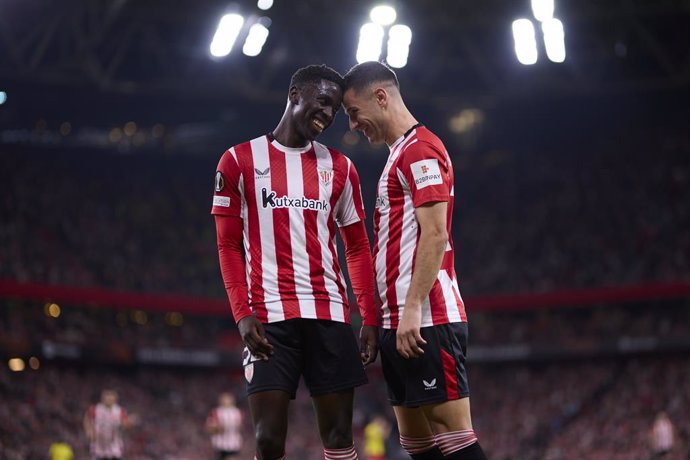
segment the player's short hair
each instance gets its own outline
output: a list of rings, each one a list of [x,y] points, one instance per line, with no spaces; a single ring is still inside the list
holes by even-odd
[[[364,89],[373,83],[390,83],[399,89],[400,87],[396,73],[388,66],[382,62],[370,61],[355,65],[344,75],[345,85],[345,89],[353,89],[358,92]]]
[[[335,83],[343,92],[345,89],[345,83],[341,74],[324,64],[318,65],[311,65],[298,69],[292,76],[290,83],[290,88],[294,87],[301,88],[306,84],[313,83],[317,83],[322,80],[326,80]]]

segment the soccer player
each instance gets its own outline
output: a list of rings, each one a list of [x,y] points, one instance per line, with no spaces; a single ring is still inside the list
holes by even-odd
[[[355,66],[345,75],[346,87],[344,104],[351,129],[362,131],[371,144],[386,143],[391,151],[378,183],[374,225],[375,233],[374,262],[378,292],[382,305],[382,322],[381,349],[383,370],[400,432],[401,445],[415,460],[454,459],[471,460],[486,459],[471,424],[469,394],[465,366],[467,335],[467,320],[454,269],[454,251],[451,236],[451,222],[454,194],[451,159],[440,139],[416,120],[404,104],[396,74],[381,62],[367,62]]]
[[[221,157],[216,175],[212,211],[215,216],[221,270],[235,320],[245,347],[243,358],[249,405],[255,429],[257,458],[261,460],[284,459],[289,400],[295,397],[299,380],[302,375],[311,395],[326,459],[357,459],[352,434],[353,389],[367,382],[364,367],[376,358],[378,335],[370,249],[363,221],[364,217],[358,174],[350,160],[339,152],[315,141],[318,135],[331,125],[342,103],[343,77],[331,68],[322,65],[301,68],[291,78],[285,111],[276,128],[264,135],[230,148]],[[338,260],[336,241],[336,226],[340,227],[352,286],[363,318],[359,352],[355,335],[350,325],[346,285]]]
[[[93,458],[97,460],[110,460],[121,459],[124,451],[123,430],[131,427],[134,421],[129,418],[126,411],[118,403],[118,395],[116,391],[111,389],[104,389],[101,394],[101,400],[98,404],[90,406],[85,415],[83,421],[84,430],[90,442],[90,448]]]
[[[238,458],[242,445],[242,414],[235,404],[235,397],[226,391],[219,396],[218,402],[218,406],[212,410],[206,422],[206,429],[211,435],[211,442],[214,449],[216,451],[218,460],[230,460]]]

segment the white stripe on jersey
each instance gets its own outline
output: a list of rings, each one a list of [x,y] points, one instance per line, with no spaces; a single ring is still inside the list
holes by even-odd
[[[280,295],[277,282],[278,278],[278,268],[275,262],[277,256],[274,233],[273,216],[271,212],[261,214],[260,223],[260,230],[262,261],[262,286],[264,293],[264,301],[266,305],[268,318],[268,322],[283,321],[285,317],[283,308],[269,308],[268,304],[276,302],[280,303]],[[251,141],[251,150],[254,167],[262,169],[267,167],[270,163],[267,137],[263,136]],[[255,199],[258,204],[262,201],[261,192],[261,185],[255,183]]]
[[[319,240],[321,244],[321,252],[323,265],[326,269],[324,273],[324,283],[329,295],[329,309],[332,320],[340,321],[341,322],[345,321],[342,304],[343,300],[338,294],[341,290],[338,285],[345,286],[342,272],[337,274],[327,268],[333,267],[334,260],[334,255],[329,246],[329,220],[333,219],[332,210],[330,214],[322,213],[318,213],[317,218]],[[329,151],[324,145],[314,142],[314,148],[316,157],[317,167],[320,170],[333,170],[333,160]],[[319,198],[323,200],[327,200],[331,197],[334,180],[330,180],[326,185],[319,181]],[[336,242],[332,240],[332,247],[337,251]],[[337,252],[336,252],[335,257],[337,260]]]
[[[313,299],[304,299],[305,296],[309,296],[313,290],[311,283],[309,261],[308,257],[296,257],[292,256],[295,288],[300,310],[300,317],[316,317],[315,303]],[[291,250],[293,254],[307,254],[306,236],[303,219],[303,209],[289,208],[290,220],[289,218]],[[304,196],[304,185],[301,156],[289,154],[285,155],[287,182],[288,196]],[[300,180],[289,180],[298,178]]]

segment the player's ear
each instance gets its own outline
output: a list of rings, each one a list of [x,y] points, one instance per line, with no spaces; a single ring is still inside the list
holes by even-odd
[[[298,105],[299,99],[299,92],[300,90],[296,87],[298,86],[293,85],[289,90],[288,97],[289,101],[294,105]]]
[[[384,107],[387,105],[389,96],[386,90],[382,87],[377,87],[374,91],[374,95],[377,103],[380,107]]]

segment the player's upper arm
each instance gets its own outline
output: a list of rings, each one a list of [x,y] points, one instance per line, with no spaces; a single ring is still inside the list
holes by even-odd
[[[215,215],[241,216],[242,206],[241,183],[241,170],[233,147],[223,154],[219,162],[215,176],[213,201],[211,213]]]
[[[452,167],[447,154],[428,142],[419,140],[406,147],[398,167],[398,171],[409,187],[414,207],[418,207],[426,203],[437,202],[449,202],[453,183]]]
[[[337,202],[334,211],[334,215],[336,222],[340,227],[344,227],[365,219],[365,215],[361,192],[360,180],[354,164],[348,158],[343,157],[347,164],[345,181],[342,193]]]
[[[447,210],[448,203],[446,202],[436,201],[438,202],[429,202],[415,208],[415,214],[422,233],[438,236],[441,239],[447,240]]]

